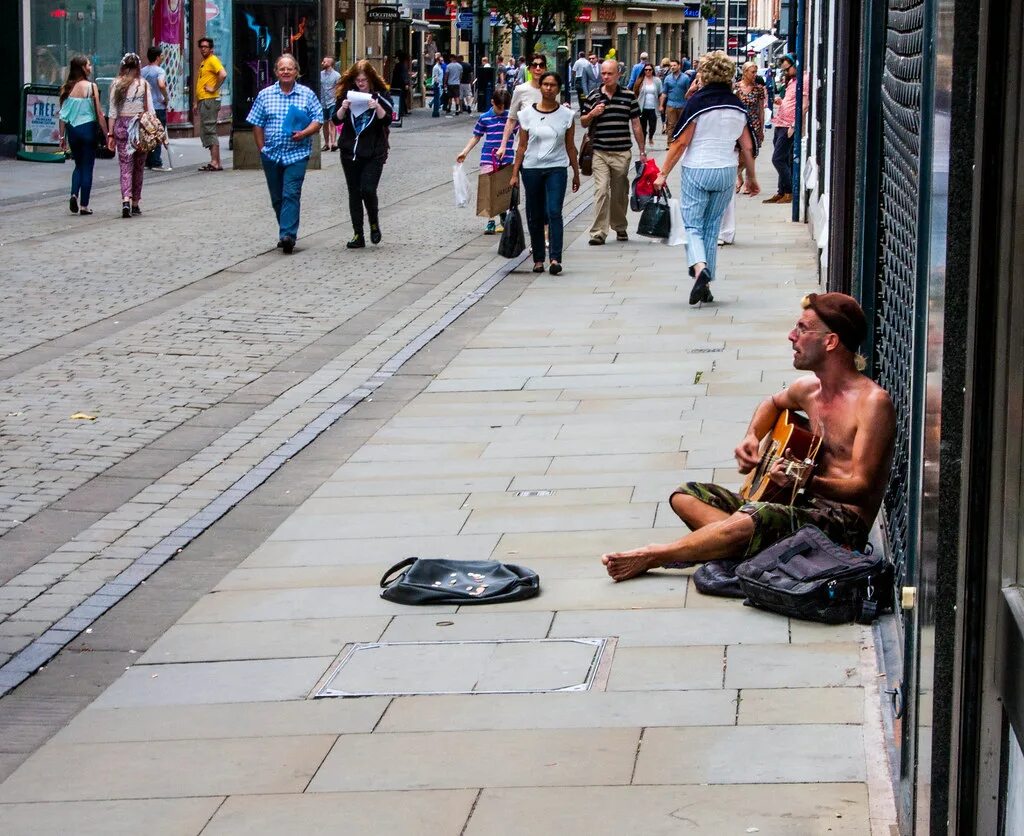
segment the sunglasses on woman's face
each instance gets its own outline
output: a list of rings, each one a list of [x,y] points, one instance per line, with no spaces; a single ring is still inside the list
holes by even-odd
[[[531,64],[531,68],[542,68],[546,65],[540,62],[535,62]]]
[[[646,69],[645,67],[645,72],[653,73],[654,71],[652,67],[647,67]]]

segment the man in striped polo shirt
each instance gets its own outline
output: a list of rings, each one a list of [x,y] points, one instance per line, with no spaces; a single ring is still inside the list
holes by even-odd
[[[605,60],[601,66],[602,86],[595,90],[585,99],[581,112],[581,125],[591,130],[593,146],[593,172],[596,215],[590,231],[590,245],[603,245],[610,229],[615,229],[617,241],[627,241],[628,174],[632,156],[632,134],[640,150],[640,161],[646,162],[645,137],[640,125],[640,108],[632,91],[619,85],[619,67],[615,60]]]

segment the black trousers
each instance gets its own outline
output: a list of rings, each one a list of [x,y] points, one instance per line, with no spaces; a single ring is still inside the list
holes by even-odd
[[[772,161],[778,174],[778,194],[792,194],[793,137],[788,136],[788,128],[776,126],[773,130],[773,152]]]
[[[363,231],[364,215],[364,204],[371,227],[379,224],[377,190],[384,163],[380,160],[350,159],[342,156],[342,165],[348,190],[350,215],[355,233],[361,235]]]
[[[646,134],[649,142],[653,142],[656,129],[658,125],[658,117],[656,109],[643,109],[640,115],[640,122],[642,133]]]

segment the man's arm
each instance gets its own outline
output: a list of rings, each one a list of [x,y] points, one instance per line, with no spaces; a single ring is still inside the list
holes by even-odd
[[[734,452],[741,473],[749,473],[760,461],[760,441],[772,428],[783,410],[801,410],[800,396],[808,389],[809,381],[800,378],[788,388],[776,393],[761,403],[756,409],[743,439]]]
[[[264,130],[262,126],[253,125],[253,136],[257,149],[262,153],[265,142]]]
[[[857,430],[851,458],[851,474],[847,477],[828,477],[812,476],[805,487],[809,492],[826,500],[859,505],[882,483],[887,480],[893,451],[893,442],[895,435],[895,410],[885,391],[877,390],[866,398],[859,412]]]
[[[641,160],[646,159],[646,143],[645,136],[638,117],[634,117],[630,119],[634,137],[640,150],[640,156]]]

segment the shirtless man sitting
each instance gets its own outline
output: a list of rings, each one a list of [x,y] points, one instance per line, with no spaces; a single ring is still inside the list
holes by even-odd
[[[745,501],[737,494],[715,484],[686,483],[670,496],[671,508],[693,532],[673,543],[649,545],[632,551],[605,554],[601,559],[613,581],[623,581],[655,568],[730,558],[748,558],[807,524],[814,524],[837,543],[862,550],[883,497],[891,464],[896,416],[888,393],[859,371],[860,359],[856,353],[867,332],[866,318],[857,301],[843,293],[810,294],[803,301],[804,310],[788,337],[793,347],[793,367],[810,372],[759,405],[735,454],[741,473],[748,473],[758,464],[760,439],[772,429],[782,410],[801,410],[808,416],[813,431],[824,439],[814,469],[805,473],[796,505]],[[769,474],[776,484],[792,487],[796,478],[785,474],[785,461],[779,460]]]

